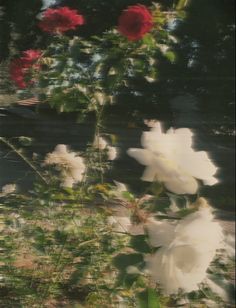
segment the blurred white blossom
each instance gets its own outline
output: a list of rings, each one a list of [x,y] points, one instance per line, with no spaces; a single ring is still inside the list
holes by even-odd
[[[153,120],[145,123],[149,126],[151,126],[151,130],[142,133],[141,143],[144,149],[136,148],[130,148],[127,153],[141,164],[147,166],[142,177],[142,180],[151,182],[156,180],[164,183],[164,184],[169,191],[179,194],[195,194],[198,189],[198,183],[196,179],[201,179],[205,185],[215,185],[218,181],[214,176],[217,170],[216,166],[212,162],[205,151],[195,152],[192,146],[192,140],[193,134],[190,129],[186,128],[175,129],[171,128],[165,133],[163,133],[159,122]]]
[[[124,192],[128,191],[128,190],[127,186],[123,183],[119,182],[115,180],[114,181],[114,182],[116,186],[116,188],[112,191],[116,192],[119,197],[122,196],[122,192]]]
[[[107,143],[105,139],[99,136],[95,136],[95,138],[93,144],[94,147],[100,150],[104,150],[107,146]]]
[[[156,81],[157,80],[149,76],[146,76],[144,77],[147,82],[152,83]]]
[[[62,177],[61,184],[62,187],[73,187],[73,185],[81,181],[82,181],[84,173],[85,173],[86,166],[85,166],[83,158],[77,155],[77,153],[69,151],[66,145],[60,144],[56,146],[56,147],[52,153],[48,153],[44,161],[44,165],[55,165],[57,170],[60,171]]]
[[[101,92],[97,91],[94,93],[94,97],[96,101],[97,101],[100,106],[101,104],[101,106],[105,104],[106,98],[104,94]]]
[[[180,299],[179,299],[176,304],[179,306],[182,306],[187,307],[185,306],[189,304],[189,300],[185,297]]]
[[[46,9],[51,6],[52,6],[61,2],[61,0],[43,0],[42,3],[43,1],[43,5],[42,9]]]
[[[107,147],[107,152],[108,160],[115,160],[117,157],[117,149],[116,147],[108,146]]]
[[[178,223],[162,222],[151,223],[147,228],[151,245],[155,247],[162,246],[157,252],[146,259],[147,263],[147,268],[153,280],[157,282],[162,286],[163,290],[166,294],[171,294],[176,293],[181,289],[185,292],[190,292],[198,289],[200,283],[201,283],[207,278],[207,270],[216,253],[217,249],[221,248],[223,237],[222,229],[218,222],[214,222],[212,213],[210,208],[203,207],[194,213],[189,215]]]
[[[107,141],[103,138],[99,136],[95,136],[93,144],[93,147],[100,150],[106,150],[108,160],[115,160],[117,157],[118,152],[116,147],[110,146],[108,145]]]
[[[4,196],[15,193],[17,188],[18,187],[14,184],[7,184],[3,186],[1,190],[0,196]]]
[[[170,243],[173,238],[174,231],[176,226],[176,221],[170,222],[165,220],[161,221],[159,221],[153,218],[149,218],[149,219],[145,225],[145,230],[146,228],[149,237],[149,241],[151,245],[151,246],[155,247],[166,246]]]
[[[144,119],[144,124],[150,128],[154,128],[157,127],[157,126],[159,122],[157,120],[153,119]]]

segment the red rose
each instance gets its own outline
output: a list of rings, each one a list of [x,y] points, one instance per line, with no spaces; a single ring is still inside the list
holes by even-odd
[[[84,23],[84,17],[81,15],[75,10],[73,10],[67,7],[60,7],[62,8],[54,9],[47,9],[44,13],[41,22],[38,24],[41,29],[46,32],[53,33],[62,33],[72,29],[74,29],[79,25],[83,25]]]
[[[23,52],[23,56],[17,59],[12,60],[11,64],[10,65],[10,76],[11,78],[19,88],[23,89],[27,87],[27,82],[26,84],[25,78],[31,68],[40,68],[40,65],[35,63],[39,58],[41,56],[42,52],[37,50],[28,50]]]
[[[23,63],[21,59],[13,59],[10,65],[10,76],[11,78],[19,88],[26,88],[26,84],[24,80],[23,67]]]
[[[129,7],[125,10],[124,10],[119,18],[118,23],[118,30],[122,35],[126,36],[129,40],[133,41],[141,39],[146,33],[150,31],[153,26],[152,17],[151,13],[149,11],[145,6],[141,5],[135,5]]]
[[[42,54],[42,52],[38,50],[31,50],[33,49],[25,51],[23,53],[23,58],[22,56],[23,61],[31,63],[38,60],[39,58]]]

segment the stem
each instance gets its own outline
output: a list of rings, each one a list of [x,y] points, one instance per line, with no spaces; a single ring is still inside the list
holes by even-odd
[[[95,139],[96,137],[99,138],[100,136],[100,127],[102,123],[102,117],[104,106],[103,104],[102,107],[98,110],[96,112],[96,120],[95,135]],[[99,162],[101,166],[102,160],[101,149],[98,146],[99,154]],[[101,181],[101,183],[104,183],[104,180],[102,170],[100,173]]]
[[[37,168],[31,163],[29,159],[22,154],[16,147],[5,138],[4,137],[0,137],[0,141],[1,141],[10,148],[25,162],[38,176],[45,184],[48,184],[47,180],[46,180]]]

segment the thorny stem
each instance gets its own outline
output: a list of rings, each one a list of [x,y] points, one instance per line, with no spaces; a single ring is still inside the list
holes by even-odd
[[[104,106],[103,104],[102,107],[98,110],[96,112],[96,121],[95,134],[95,138],[99,138],[100,136],[100,127],[102,123],[102,117]],[[99,162],[101,166],[102,163],[102,159],[101,150],[98,146],[99,154]],[[100,175],[101,179],[101,183],[104,183],[104,180],[102,171],[101,169]]]
[[[48,184],[47,180],[45,178],[35,166],[31,163],[29,159],[25,156],[10,142],[5,138],[4,137],[0,137],[0,141],[1,141],[10,148],[32,169],[45,184]]]

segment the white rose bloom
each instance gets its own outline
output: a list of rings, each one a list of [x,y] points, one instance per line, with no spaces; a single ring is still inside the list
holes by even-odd
[[[85,173],[86,166],[85,166],[83,158],[82,158],[76,154],[78,153],[68,151],[67,146],[62,144],[56,146],[56,147],[52,153],[48,153],[44,161],[44,165],[55,165],[57,169],[61,172],[62,180],[62,184],[61,182],[62,187],[73,187],[73,185],[81,181],[82,181],[84,173]]]
[[[156,247],[163,246],[153,255],[147,257],[147,268],[154,281],[159,282],[166,294],[171,294],[176,293],[181,289],[185,292],[190,292],[198,289],[198,285],[206,279],[207,275],[207,270],[215,255],[217,249],[222,247],[223,235],[221,227],[218,222],[213,222],[213,217],[210,208],[202,208],[194,213],[189,215],[185,218],[175,225],[169,222],[151,222],[151,224],[146,226],[150,237],[151,244]]]
[[[94,147],[100,150],[104,150],[106,148],[107,144],[106,140],[101,137],[97,136],[96,136],[94,141],[93,144]]]
[[[115,160],[117,157],[117,149],[116,147],[108,146],[107,145],[107,150],[108,160]]]
[[[149,237],[149,241],[151,245],[151,246],[156,247],[165,246],[169,244],[173,238],[174,231],[176,223],[169,223],[171,222],[165,220],[161,221],[158,221],[153,218],[149,218],[149,219],[145,225],[144,225]]]
[[[217,170],[205,151],[195,152],[192,148],[192,140],[193,134],[190,129],[186,128],[175,129],[171,128],[165,133],[163,133],[159,122],[153,123],[151,130],[142,134],[141,143],[144,149],[134,148],[130,148],[127,153],[141,164],[147,166],[142,177],[142,180],[152,182],[156,180],[164,183],[164,184],[169,191],[179,194],[195,194],[198,189],[198,183],[196,179],[200,179],[207,185],[213,185],[219,181],[214,176]]]

